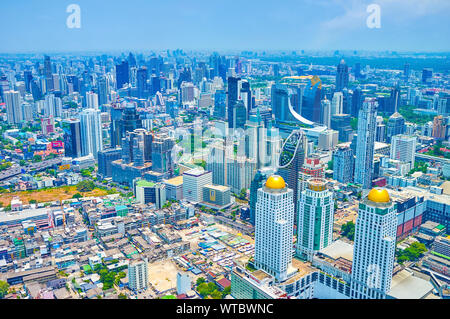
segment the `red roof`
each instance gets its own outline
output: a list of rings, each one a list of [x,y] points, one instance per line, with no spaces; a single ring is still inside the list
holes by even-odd
[[[231,284],[230,280],[227,279],[227,278],[223,278],[219,280],[218,279],[217,284],[218,284],[224,288],[226,288],[230,286],[231,286]]]

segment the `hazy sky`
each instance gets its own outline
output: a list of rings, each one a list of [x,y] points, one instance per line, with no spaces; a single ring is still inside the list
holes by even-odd
[[[349,50],[450,51],[450,0],[119,0],[0,0],[0,52],[28,52],[132,50],[172,49],[261,50],[311,50]],[[78,4],[81,9],[81,29],[69,29],[66,25],[66,7],[71,4]],[[379,4],[381,9],[381,28],[368,29],[366,22],[368,15],[366,8],[371,3]]]

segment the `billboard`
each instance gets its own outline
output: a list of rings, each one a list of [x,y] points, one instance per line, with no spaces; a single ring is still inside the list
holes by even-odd
[[[65,170],[69,170],[70,168],[70,164],[67,164],[59,166],[59,169],[60,171]]]
[[[54,149],[62,148],[64,147],[64,143],[61,141],[52,141],[51,143],[51,147]]]

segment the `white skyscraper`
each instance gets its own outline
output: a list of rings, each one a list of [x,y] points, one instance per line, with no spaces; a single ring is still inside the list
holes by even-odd
[[[325,99],[321,101],[322,111],[322,124],[323,124],[328,128],[330,128],[331,122],[331,104],[329,100],[325,98]]]
[[[8,91],[4,93],[5,102],[6,104],[6,108],[7,120],[9,124],[15,124],[20,123],[23,119],[23,115],[22,111],[20,93],[17,91]]]
[[[398,135],[393,136],[391,141],[390,158],[404,162],[408,162],[414,165],[415,158],[416,144],[416,136]]]
[[[314,178],[307,181],[307,187],[302,193],[299,201],[298,230],[297,250],[298,254],[304,256],[310,261],[314,253],[326,247],[332,243],[333,236],[334,208],[333,193],[328,190],[326,186],[326,180]]]
[[[335,92],[332,99],[331,106],[331,115],[339,114],[343,114],[343,93],[341,92]]]
[[[293,249],[293,234],[294,214],[293,191],[287,188],[286,184],[282,177],[275,175],[268,178],[264,186],[258,190],[256,206],[255,231],[255,255],[254,264],[256,268],[261,269],[274,276],[277,281],[283,281],[287,279],[291,273],[297,271],[292,267]]]
[[[358,216],[356,222],[352,272],[352,297],[356,299],[380,299],[384,298],[390,289],[392,278],[395,253],[397,221],[396,212],[396,207],[390,198],[388,192],[384,189],[372,189],[368,194],[359,204]]]
[[[90,109],[84,109],[80,114],[81,133],[82,147],[82,156],[86,156],[92,154],[96,158],[99,151],[103,150],[102,133],[101,121],[100,110]]]
[[[49,94],[45,96],[44,111],[44,115],[47,117],[52,117],[54,118],[61,117],[62,113],[62,102],[61,98],[57,97],[56,98],[54,94]]]
[[[129,285],[130,289],[137,291],[145,289],[148,287],[148,261],[145,259],[141,260],[137,260],[130,263],[128,271]]]
[[[98,101],[98,95],[95,93],[91,92],[87,92],[86,95],[86,102],[87,108],[98,109],[99,105]]]
[[[375,98],[366,98],[359,112],[358,123],[355,169],[354,182],[361,185],[363,189],[370,189],[372,184],[374,147],[376,131],[376,111],[378,104]]]

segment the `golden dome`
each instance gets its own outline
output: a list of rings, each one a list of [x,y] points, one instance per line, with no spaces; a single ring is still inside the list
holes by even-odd
[[[379,189],[375,188],[371,190],[368,195],[368,199],[374,202],[385,203],[389,202],[390,201],[390,197],[389,194],[386,189]]]
[[[275,175],[273,175],[268,178],[266,182],[265,187],[272,189],[282,189],[286,187],[286,184],[284,180],[281,176]]]

